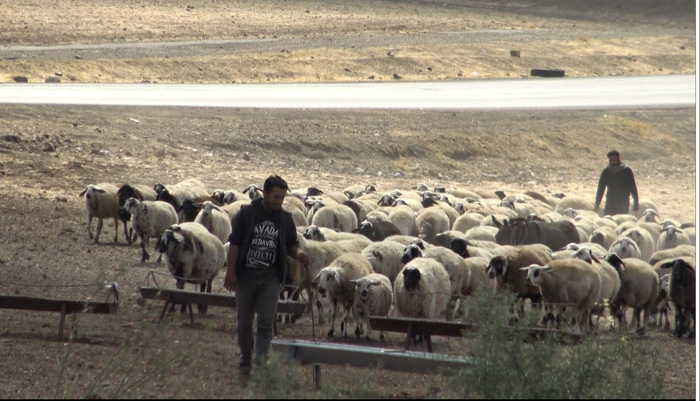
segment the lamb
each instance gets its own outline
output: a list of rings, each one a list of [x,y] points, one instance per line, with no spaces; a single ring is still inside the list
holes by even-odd
[[[339,204],[320,207],[314,214],[311,221],[311,224],[321,227],[333,228],[345,232],[351,232],[358,228],[358,222],[355,213],[347,206]]]
[[[544,266],[533,264],[519,270],[527,272],[526,283],[537,286],[541,292],[543,300],[550,305],[550,314],[556,317],[567,304],[572,304],[576,310],[576,324],[573,329],[574,332],[581,332],[581,323],[585,322],[586,332],[590,332],[589,318],[591,311],[600,298],[601,276],[598,270],[588,263],[579,259],[565,259],[551,261]]]
[[[355,288],[349,281],[359,279],[372,273],[372,267],[368,260],[358,253],[344,253],[331,262],[329,266],[322,269],[316,276],[312,282],[321,296],[330,298],[331,304],[331,318],[330,329],[328,333],[328,337],[333,337],[338,302],[345,308],[341,322],[341,330],[343,338],[347,338],[347,321],[348,313],[353,305]],[[356,331],[359,332],[359,321]]]
[[[421,250],[417,245],[413,244],[406,247],[401,260],[402,263],[408,263],[413,259],[422,257],[435,259],[444,267],[447,272],[450,283],[450,294],[452,295],[451,302],[446,315],[447,320],[451,320],[453,308],[460,296],[464,288],[469,287],[469,283],[471,276],[471,271],[468,267],[463,257],[459,256],[450,249],[441,247],[435,247],[425,250]]]
[[[392,235],[399,235],[401,234],[400,230],[393,224],[394,223],[381,221],[373,222],[366,221],[361,224],[359,228],[354,232],[365,236],[373,242],[382,241],[386,238]]]
[[[616,253],[609,253],[604,259],[616,269],[620,277],[621,283],[621,288],[616,297],[611,303],[611,311],[617,318],[621,325],[624,323],[624,315],[626,307],[630,307],[634,309],[633,319],[631,325],[639,328],[640,324],[645,327],[650,310],[654,303],[657,297],[659,289],[659,277],[649,263],[637,258],[620,258]],[[642,322],[640,314],[644,310],[644,318]]]
[[[408,206],[402,205],[393,208],[389,215],[389,219],[399,230],[402,235],[407,235],[418,236],[418,229],[416,223],[416,219],[415,212]]]
[[[436,235],[442,232],[449,230],[449,218],[442,209],[433,207],[422,210],[416,217],[416,224],[418,228],[418,237],[429,243],[433,243]]]
[[[430,319],[439,315],[446,307],[450,299],[450,283],[448,273],[440,263],[430,258],[418,258],[409,262],[403,269],[394,281],[394,298],[396,310],[403,317]]]
[[[227,242],[232,230],[232,226],[231,221],[227,213],[220,208],[208,200],[201,205],[202,209],[196,217],[195,222],[204,226],[209,232],[213,234],[223,243]]]
[[[201,224],[195,223],[174,224],[162,234],[158,250],[166,255],[166,264],[176,280],[176,289],[184,289],[184,283],[200,284],[200,292],[211,292],[212,282],[226,261],[224,246],[215,236],[207,231]],[[207,304],[198,305],[198,311],[206,314]],[[185,312],[186,305],[182,304],[181,313]],[[174,303],[169,311],[174,312]]]
[[[135,198],[129,198],[125,203],[125,210],[131,214],[131,226],[136,232],[141,239],[141,245],[142,253],[141,264],[151,258],[146,249],[146,243],[152,238],[160,238],[165,230],[171,226],[178,223],[178,217],[173,207],[169,203],[160,201],[141,201]],[[157,263],[160,263],[162,254],[157,258]]]
[[[626,237],[622,237],[617,239],[611,246],[608,251],[617,254],[621,258],[636,258],[641,259],[642,255],[641,251],[639,247],[635,241],[630,238]]]
[[[668,316],[668,312],[670,308],[669,286],[670,274],[665,274],[660,277],[659,292],[656,300],[650,311],[650,316],[653,316],[658,313],[659,317],[657,324],[657,327],[662,327],[667,331],[670,327],[670,322]],[[663,323],[665,317],[665,324]]]
[[[404,264],[401,260],[405,247],[403,244],[389,240],[372,243],[363,249],[361,253],[371,264],[373,272],[384,275],[393,283]]]
[[[687,245],[691,244],[689,239],[687,235],[680,229],[673,225],[668,225],[664,230],[664,231],[659,237],[656,249],[661,250],[675,248],[679,245]]]
[[[94,235],[94,242],[96,245],[98,243],[100,234],[103,224],[103,219],[108,218],[114,219],[115,230],[114,243],[118,242],[117,236],[119,227],[118,224],[119,212],[118,214],[119,203],[117,194],[118,189],[115,185],[107,183],[100,183],[96,185],[89,184],[79,195],[80,197],[85,196],[85,206],[88,214],[87,231],[91,240],[93,236],[91,228],[91,223],[94,216],[98,218],[96,235]]]
[[[327,266],[335,259],[346,252],[341,246],[334,242],[330,241],[326,242],[312,241],[308,241],[305,237],[298,233],[297,238],[301,250],[308,255],[308,263],[306,267],[306,279],[302,286],[307,293],[309,299],[316,300],[317,292],[311,290],[311,279],[317,275],[323,268]],[[318,324],[324,324],[322,305],[318,300],[316,304],[318,311]]]
[[[621,234],[620,237],[627,237],[633,240],[637,244],[641,254],[641,259],[647,261],[651,258],[652,254],[656,251],[656,245],[650,233],[644,229],[638,228],[634,228],[626,231]]]
[[[146,185],[132,184],[123,184],[117,192],[119,204],[118,214],[124,225],[124,233],[129,245],[133,242],[133,228],[127,233],[126,221],[130,220],[131,216],[125,209],[124,206],[126,200],[133,197],[141,201],[146,200],[151,201],[155,201],[157,195],[151,187]]]
[[[372,330],[369,321],[369,316],[387,316],[393,302],[393,297],[392,284],[387,277],[381,274],[372,273],[357,280],[350,280],[356,286],[353,304],[358,320],[358,329],[355,334],[359,337],[363,331],[363,326],[366,325],[367,329],[366,339],[369,341],[372,334]],[[384,333],[380,332],[380,339],[384,340]]]
[[[669,298],[673,303],[675,310],[675,327],[674,334],[681,338],[685,332],[689,329],[689,318],[693,319],[693,327],[687,337],[693,339],[695,335],[695,309],[697,289],[696,290],[695,264],[679,258],[661,267],[671,269],[669,284]]]

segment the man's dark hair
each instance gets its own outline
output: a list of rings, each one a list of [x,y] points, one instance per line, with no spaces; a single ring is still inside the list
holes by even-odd
[[[287,191],[289,190],[287,182],[281,177],[276,175],[270,175],[265,181],[263,186],[263,190],[267,192],[271,191],[273,187],[278,187],[283,189]]]
[[[613,156],[617,156],[619,159],[620,155],[619,152],[616,150],[612,150],[607,153],[607,157],[609,158]]]

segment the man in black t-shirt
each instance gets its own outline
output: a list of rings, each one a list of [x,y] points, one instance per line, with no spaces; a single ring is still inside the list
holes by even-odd
[[[633,172],[627,165],[621,162],[619,152],[615,150],[611,150],[608,154],[609,166],[605,168],[602,172],[599,180],[595,203],[595,211],[598,212],[603,195],[607,187],[607,192],[604,215],[608,215],[625,214],[629,213],[629,201],[630,193],[634,201],[633,208],[635,212],[639,210],[639,198]]]
[[[258,198],[242,208],[233,218],[229,252],[227,256],[227,269],[224,286],[229,291],[235,291],[237,304],[238,339],[241,355],[239,368],[242,375],[250,375],[253,347],[258,358],[265,356],[270,348],[273,326],[281,287],[287,266],[286,254],[304,264],[308,264],[308,258],[299,248],[296,230],[291,214],[281,208],[288,189],[287,183],[280,176],[269,176],[263,185],[263,198]],[[257,329],[255,342],[253,338],[252,325],[257,310]]]

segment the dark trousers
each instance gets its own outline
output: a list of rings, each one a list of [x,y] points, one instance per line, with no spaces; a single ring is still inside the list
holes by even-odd
[[[620,200],[612,201],[606,199],[604,211],[604,215],[611,215],[611,216],[619,214],[629,214],[629,199],[625,200]]]
[[[239,278],[235,292],[237,305],[237,317],[238,325],[237,329],[238,339],[242,360],[250,362],[254,344],[256,356],[263,356],[268,352],[272,338],[274,321],[280,292],[280,284],[276,271],[272,269],[260,274],[250,269],[245,269],[243,275]],[[257,311],[257,329],[255,341],[253,335],[253,319]]]

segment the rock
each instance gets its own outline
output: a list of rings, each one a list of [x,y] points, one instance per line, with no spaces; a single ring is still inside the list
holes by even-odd
[[[395,73],[392,75],[394,79],[399,79],[403,78],[397,73]]]
[[[246,161],[250,161],[251,159],[249,153],[250,152],[245,152],[244,156],[243,154],[243,159]]]
[[[375,76],[373,75],[370,76],[366,79],[369,79],[374,80],[375,78]]]
[[[54,152],[55,150],[55,149],[54,145],[50,144],[51,143],[46,143],[44,148],[43,151],[46,152]]]
[[[29,81],[27,77],[23,76],[17,76],[13,77],[14,82],[21,83],[28,83]]]
[[[51,76],[53,77],[48,77],[45,79],[45,83],[59,83],[61,82],[60,78],[59,78],[55,76]]]
[[[512,57],[516,57],[520,58],[520,50],[510,50],[510,56]]]

